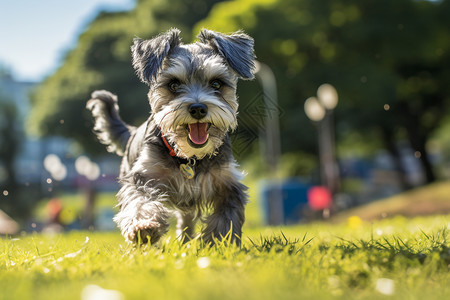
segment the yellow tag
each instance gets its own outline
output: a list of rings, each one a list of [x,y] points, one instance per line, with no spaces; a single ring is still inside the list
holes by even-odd
[[[194,177],[195,173],[193,169],[189,165],[185,164],[181,164],[180,166],[180,170],[185,177],[185,178],[190,179],[192,179]]]

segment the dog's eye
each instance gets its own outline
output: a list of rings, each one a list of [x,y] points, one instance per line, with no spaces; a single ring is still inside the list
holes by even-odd
[[[176,79],[175,79],[171,81],[168,85],[169,90],[174,93],[176,93],[180,87],[181,85],[180,81]]]
[[[210,85],[212,88],[217,90],[221,88],[222,86],[222,82],[220,80],[216,79],[211,81],[210,80]]]

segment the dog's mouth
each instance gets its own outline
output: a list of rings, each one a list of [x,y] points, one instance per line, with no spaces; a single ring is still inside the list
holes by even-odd
[[[188,124],[187,128],[189,132],[188,137],[188,141],[191,146],[195,148],[200,148],[204,146],[208,141],[209,136],[208,129],[210,128],[211,124],[212,123],[202,123],[198,122],[196,123]]]

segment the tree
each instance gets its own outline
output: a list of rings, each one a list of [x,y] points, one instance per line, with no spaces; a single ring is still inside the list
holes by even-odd
[[[124,119],[133,124],[137,124],[145,120],[148,115],[149,108],[146,96],[148,88],[136,78],[131,63],[130,47],[134,37],[150,38],[172,27],[179,27],[188,38],[192,35],[191,28],[197,21],[206,16],[211,6],[218,0],[190,1],[138,0],[134,10],[128,12],[100,13],[80,37],[76,47],[67,54],[61,67],[38,87],[31,97],[33,109],[29,121],[29,128],[32,134],[39,135],[59,135],[75,138],[85,149],[94,153],[104,153],[104,148],[98,143],[93,143],[92,124],[84,107],[92,91],[98,89],[107,89],[119,95],[119,100],[127,105],[121,105],[121,112]]]
[[[283,112],[281,123],[283,153],[301,150],[313,153],[316,147],[314,130],[303,112],[303,100],[315,94],[318,86],[325,82],[333,84],[339,92],[340,103],[336,110],[338,125],[338,138],[355,131],[368,140],[380,140],[397,160],[397,169],[402,170],[397,147],[398,139],[407,139],[422,163],[428,182],[433,182],[435,176],[427,154],[427,142],[430,136],[440,125],[449,105],[450,55],[450,0],[435,1],[415,0],[370,0],[366,1],[348,0],[240,0],[223,2],[213,1],[158,1],[140,0],[133,11],[121,13],[101,13],[80,37],[77,47],[68,54],[61,68],[46,80],[32,97],[34,108],[29,127],[41,134],[59,134],[76,138],[87,148],[95,152],[103,148],[97,143],[92,143],[91,124],[84,110],[84,104],[93,89],[109,89],[120,96],[123,119],[135,124],[144,120],[148,114],[148,105],[145,98],[146,86],[138,81],[131,66],[129,50],[132,37],[149,38],[171,27],[181,27],[186,39],[192,38],[202,26],[227,33],[242,29],[254,37],[257,57],[272,68],[277,78],[280,106]],[[260,86],[255,81],[239,83],[241,118],[250,138],[260,129],[260,124],[255,124],[252,113],[246,111],[259,96]]]
[[[4,173],[0,181],[0,196],[2,199],[0,202],[0,208],[10,213],[12,212],[13,203],[19,201],[18,187],[14,165],[16,155],[19,149],[20,137],[20,133],[18,132],[16,127],[17,123],[17,112],[14,105],[4,99],[0,99],[0,167]]]
[[[303,112],[303,100],[313,95],[320,84],[326,82],[331,83],[337,87],[340,97],[340,103],[337,112],[340,128],[347,128],[347,132],[356,130],[368,135],[373,139],[381,138],[394,157],[398,157],[396,145],[399,138],[407,138],[421,161],[428,183],[436,179],[427,154],[426,144],[430,135],[441,123],[442,117],[448,112],[449,78],[450,28],[448,20],[450,1],[431,2],[427,1],[403,0],[398,1],[378,0],[361,1],[353,0],[324,1],[304,0],[270,0],[264,1],[242,0],[217,4],[208,17],[196,26],[225,31],[232,31],[242,28],[255,38],[256,53],[259,59],[273,68],[278,81],[280,104],[286,113],[282,120],[282,136],[286,137],[283,144],[284,152],[300,147],[311,150],[310,126]],[[404,168],[397,162],[397,170]]]

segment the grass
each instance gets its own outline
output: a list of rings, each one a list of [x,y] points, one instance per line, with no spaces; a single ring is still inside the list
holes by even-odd
[[[36,234],[0,240],[0,299],[47,299],[80,299],[83,290],[93,284],[109,290],[119,291],[125,299],[277,299],[401,299],[443,299],[450,294],[450,239],[449,234],[450,216],[407,219],[400,217],[367,223],[356,217],[343,224],[329,224],[325,223],[275,228],[267,227],[247,228],[243,237],[241,248],[220,244],[211,248],[202,247],[197,239],[182,246],[170,233],[158,246],[134,248],[126,244],[118,233],[77,232],[51,236]]]
[[[358,216],[364,220],[372,220],[399,215],[410,217],[420,215],[449,214],[450,212],[450,202],[449,198],[450,190],[450,181],[443,181],[410,190],[382,200],[372,202],[343,212],[335,217],[334,221],[340,221],[345,220],[351,216]]]

